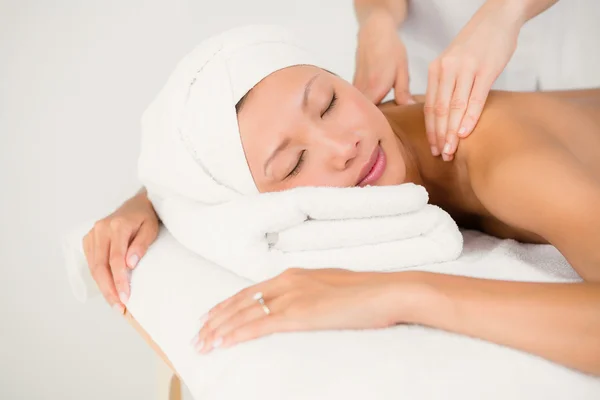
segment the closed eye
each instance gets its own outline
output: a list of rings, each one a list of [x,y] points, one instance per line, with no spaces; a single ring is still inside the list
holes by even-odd
[[[334,108],[336,104],[338,99],[336,94],[335,91],[334,91],[330,102],[328,106],[323,112],[321,115],[321,118],[325,116],[328,113]]]
[[[304,157],[305,151],[304,149],[300,154],[300,156],[296,165],[292,170],[285,178],[286,179],[293,176],[297,175],[300,171],[302,165],[304,161]]]

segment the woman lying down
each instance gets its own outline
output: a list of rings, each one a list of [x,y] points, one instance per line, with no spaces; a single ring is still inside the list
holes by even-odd
[[[217,91],[207,94],[217,100],[201,103],[208,109],[194,109],[198,115],[233,115],[236,136],[254,189],[264,193],[304,186],[336,186],[397,185],[410,182],[426,187],[432,203],[445,209],[461,227],[475,229],[500,238],[510,238],[527,243],[554,244],[583,279],[582,283],[532,283],[490,280],[417,271],[391,272],[353,272],[342,269],[294,269],[246,289],[212,308],[193,343],[201,354],[274,333],[311,330],[384,328],[396,324],[419,324],[478,338],[527,352],[587,373],[600,375],[600,89],[538,93],[491,92],[479,122],[470,137],[462,139],[451,163],[432,156],[425,130],[423,103],[405,106],[387,104],[377,108],[348,82],[308,61],[298,49],[268,30],[255,38],[231,32],[207,45],[208,53],[186,79],[172,78],[171,84],[180,84],[186,100],[215,88],[192,86],[203,79],[202,73],[227,74],[234,98],[224,103]],[[86,255],[95,279],[108,301],[119,307],[126,303],[129,291],[126,275],[126,259],[131,269],[157,234],[158,219],[144,191],[95,226],[85,238]],[[246,79],[246,87],[240,92],[238,83]],[[261,303],[252,296],[261,292]],[[274,59],[286,60],[280,66]]]

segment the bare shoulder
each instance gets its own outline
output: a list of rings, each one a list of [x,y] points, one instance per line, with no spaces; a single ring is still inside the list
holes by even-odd
[[[536,123],[535,119],[523,112],[524,100],[519,94],[508,92],[491,92],[478,124],[469,137],[460,141],[457,156],[465,162],[469,170],[476,174],[485,171],[489,168],[497,165],[510,157],[516,157],[533,149],[537,149],[551,144],[552,140]]]
[[[548,128],[544,114],[538,114],[535,110],[540,99],[538,95],[526,95],[508,92],[492,92],[476,128],[469,137],[460,142],[458,155],[466,165],[472,188],[479,197],[494,196],[506,190],[523,190],[520,186],[532,187],[533,182],[528,183],[524,180],[544,179],[550,171],[545,170],[549,160],[562,160],[561,162],[570,162],[571,154],[561,138]]]
[[[539,153],[545,150],[552,152],[569,152],[596,174],[600,176],[600,90],[590,90],[535,93],[491,92],[477,127],[468,138],[461,140],[457,156],[462,158],[475,174],[488,168],[532,152]]]

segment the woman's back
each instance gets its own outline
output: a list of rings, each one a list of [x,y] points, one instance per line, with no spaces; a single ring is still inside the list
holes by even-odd
[[[482,137],[477,139],[492,146],[498,136],[505,136],[524,145],[532,145],[539,140],[541,146],[560,145],[570,152],[600,180],[600,88],[590,90],[531,93],[491,92],[486,109],[488,115],[480,123],[478,131]]]
[[[524,156],[520,162],[521,168],[529,171],[519,171],[511,170],[513,174],[522,173],[529,178],[530,191],[535,191],[542,185],[560,185],[561,180],[557,179],[557,174],[565,174],[567,180],[574,181],[581,179],[580,175],[587,175],[600,184],[600,90],[535,93],[512,93],[502,92],[491,95],[489,106],[490,113],[479,130],[480,137],[474,139],[470,149],[467,141],[464,149],[481,154],[470,157],[473,171],[486,162],[482,156],[486,154],[494,163],[501,163]],[[481,217],[481,228],[493,235],[515,239],[527,242],[548,242],[540,235],[506,223],[498,217],[498,212],[490,212],[488,207],[488,214]],[[577,194],[568,192],[567,188],[556,187],[555,193],[564,197],[562,204],[571,207],[576,207],[578,200],[573,198]],[[570,165],[572,160],[581,166],[577,169]],[[518,196],[522,193],[505,193],[505,196]],[[507,201],[502,207],[511,207],[512,203]],[[511,182],[505,184],[506,189],[512,187]],[[505,179],[510,180],[516,177],[508,175]],[[518,191],[520,186],[516,184],[513,190]],[[546,214],[545,218],[558,218]],[[547,198],[548,203],[556,200]],[[521,201],[529,201],[526,196]],[[494,158],[493,151],[498,153]]]

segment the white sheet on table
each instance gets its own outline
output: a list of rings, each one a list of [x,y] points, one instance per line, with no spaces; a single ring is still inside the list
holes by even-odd
[[[246,286],[249,282],[186,251],[163,229],[160,239],[139,265],[132,277],[132,294],[129,307],[134,317],[164,351],[178,370],[193,395],[202,400],[243,399],[247,400],[314,399],[484,399],[600,399],[600,380],[568,369],[534,356],[486,342],[419,326],[402,326],[381,330],[306,332],[274,335],[202,356],[193,351],[189,343],[197,328],[197,319],[211,306]],[[465,252],[458,261],[428,266],[421,269],[486,278],[552,282],[580,280],[555,248],[548,246],[523,245],[509,240],[499,240],[473,232],[465,232]]]

